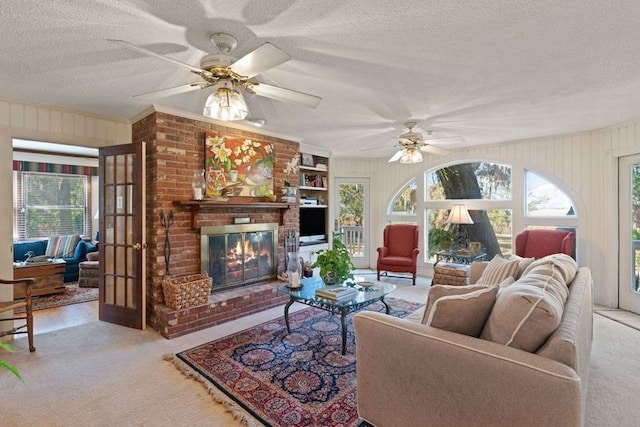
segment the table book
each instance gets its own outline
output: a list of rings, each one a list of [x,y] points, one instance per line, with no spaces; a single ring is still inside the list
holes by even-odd
[[[317,289],[315,292],[316,297],[319,297],[337,301],[341,300],[350,299],[357,295],[357,290],[350,287],[339,286],[337,287],[325,287]]]

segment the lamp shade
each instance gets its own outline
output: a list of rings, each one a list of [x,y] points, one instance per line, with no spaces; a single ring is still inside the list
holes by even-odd
[[[243,120],[247,117],[248,111],[247,105],[241,93],[235,90],[231,82],[227,80],[222,80],[215,85],[213,91],[206,100],[203,115],[220,120],[227,121]]]
[[[464,204],[454,204],[446,221],[450,224],[472,224],[474,223],[469,214],[468,210]]]

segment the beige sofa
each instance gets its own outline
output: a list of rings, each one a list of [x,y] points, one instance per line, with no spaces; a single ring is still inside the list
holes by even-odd
[[[531,352],[483,339],[434,328],[421,323],[422,313],[402,319],[376,312],[361,312],[354,316],[356,340],[358,407],[360,417],[374,426],[578,426],[583,425],[592,334],[592,280],[589,268],[580,268],[571,282],[558,327],[537,351]]]

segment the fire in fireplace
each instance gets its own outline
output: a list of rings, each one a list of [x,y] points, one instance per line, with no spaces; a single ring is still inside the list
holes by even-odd
[[[201,273],[208,273],[212,280],[212,292],[241,286],[273,278],[277,275],[277,252],[278,224],[274,223],[264,224],[247,224],[201,227]]]

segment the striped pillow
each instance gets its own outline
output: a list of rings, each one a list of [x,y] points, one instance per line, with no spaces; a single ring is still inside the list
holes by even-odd
[[[486,266],[481,276],[475,284],[498,285],[509,277],[515,277],[518,271],[518,260],[511,260],[505,259],[498,255],[496,255]]]
[[[76,234],[74,235],[67,235],[63,236],[59,235],[51,235],[49,238],[45,255],[55,258],[70,258],[74,256],[75,249],[80,240],[80,235]]]

